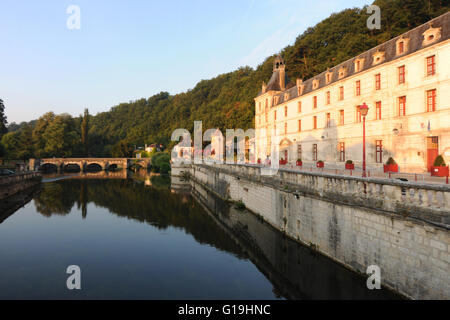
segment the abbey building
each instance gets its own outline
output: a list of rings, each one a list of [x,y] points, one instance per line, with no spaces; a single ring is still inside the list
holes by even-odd
[[[359,168],[362,160],[363,122],[358,106],[366,103],[369,109],[366,119],[366,159],[368,168],[381,168],[390,156],[396,161],[403,172],[427,172],[438,155],[442,155],[448,165],[450,159],[450,12],[424,24],[305,81],[299,79],[289,83],[285,73],[286,64],[280,55],[275,59],[272,76],[267,84],[263,83],[261,92],[255,99],[256,158],[265,159],[272,152],[263,146],[272,144],[272,129],[277,131],[280,157],[293,165],[300,158],[304,164],[313,164],[319,160],[336,167],[344,166],[345,161],[352,160]]]

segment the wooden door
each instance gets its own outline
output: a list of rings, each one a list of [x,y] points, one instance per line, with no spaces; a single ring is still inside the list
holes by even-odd
[[[439,146],[438,143],[438,137],[428,137],[427,140],[427,168],[428,172],[431,172],[431,168],[433,165],[435,160],[438,155]]]

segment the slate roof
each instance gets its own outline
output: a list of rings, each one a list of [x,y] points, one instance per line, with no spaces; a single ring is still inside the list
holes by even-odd
[[[365,52],[323,72],[318,75],[303,82],[304,87],[302,96],[316,90],[319,90],[334,83],[347,78],[355,74],[354,61],[359,58],[363,58],[364,62],[361,68],[357,73],[372,69],[382,65],[388,62],[403,58],[420,50],[428,46],[422,46],[423,38],[423,33],[430,28],[430,24],[434,28],[441,28],[441,38],[429,46],[448,40],[450,37],[450,11],[442,15],[433,19],[428,22],[394,38]],[[295,83],[289,83],[286,77],[286,90],[274,96],[279,96],[277,105],[286,102],[284,99],[284,93],[289,92],[289,97],[288,101],[299,97],[297,88]],[[396,42],[400,37],[409,38],[409,44],[408,51],[404,54],[397,56],[396,51]],[[278,71],[273,73],[267,87],[266,93],[268,90],[281,91],[278,80],[279,76]],[[379,64],[373,65],[373,54],[378,51],[385,51],[385,60]],[[338,70],[342,67],[347,67],[347,75],[339,80],[338,76]],[[332,72],[332,80],[326,85],[325,77],[327,72]],[[313,90],[312,85],[314,79],[320,79],[319,86]],[[259,96],[263,94],[262,91],[257,95]]]

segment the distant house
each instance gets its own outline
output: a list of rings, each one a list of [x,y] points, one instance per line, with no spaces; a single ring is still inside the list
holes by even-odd
[[[146,144],[145,151],[149,153],[150,153],[154,151],[155,149],[158,152],[162,151],[163,149],[164,148],[162,144],[152,144],[148,146]]]

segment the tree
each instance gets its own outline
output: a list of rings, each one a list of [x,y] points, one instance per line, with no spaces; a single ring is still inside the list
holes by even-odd
[[[50,124],[55,118],[55,114],[53,112],[49,112],[41,116],[37,121],[32,134],[32,139],[36,158],[42,158],[47,156],[45,149],[46,142],[43,137],[44,134],[47,128]]]
[[[8,132],[7,125],[7,118],[5,115],[5,107],[2,99],[0,99],[0,138],[1,140],[2,136]]]
[[[87,157],[89,152],[89,140],[88,136],[89,126],[89,112],[87,108],[86,108],[84,112],[84,113],[81,125],[81,142],[83,150],[83,155]]]
[[[6,151],[6,158],[11,159],[18,159],[18,153],[20,149],[19,143],[20,145],[19,133],[17,132],[10,132],[8,133],[7,133],[2,136],[1,143],[4,147]]]
[[[133,149],[126,141],[122,140],[113,146],[113,147],[111,152],[113,157],[120,158],[128,158],[132,157]]]
[[[74,152],[80,140],[79,138],[74,119],[68,114],[63,114],[61,115],[55,116],[54,120],[49,124],[42,135],[43,140],[44,139],[45,143],[44,152],[50,156],[61,157],[70,157]]]

